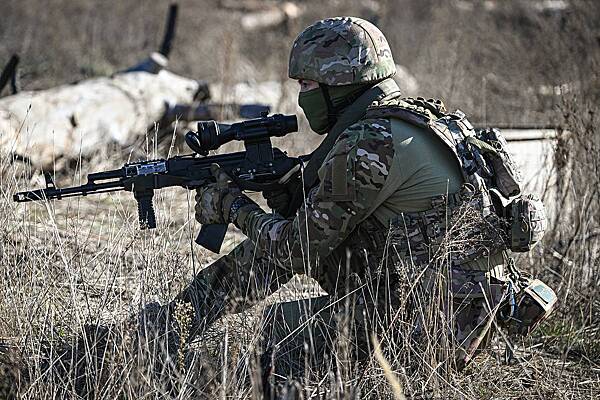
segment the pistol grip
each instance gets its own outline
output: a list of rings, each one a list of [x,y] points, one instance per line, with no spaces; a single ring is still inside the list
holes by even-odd
[[[228,226],[227,224],[207,224],[202,226],[198,235],[195,241],[197,244],[215,253],[219,253],[227,230]]]

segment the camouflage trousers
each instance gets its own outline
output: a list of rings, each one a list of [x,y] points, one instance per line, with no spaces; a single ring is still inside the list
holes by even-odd
[[[428,359],[435,359],[436,363],[460,371],[479,353],[488,347],[495,327],[494,322],[497,314],[507,295],[507,284],[488,272],[468,270],[457,267],[437,267],[429,265],[416,271],[421,274],[408,300],[411,304],[409,314],[406,319],[412,321],[414,329],[414,344],[424,353],[429,350]]]
[[[287,360],[281,366],[273,365],[278,374],[284,375],[300,373],[307,364],[319,366],[335,348],[337,358],[342,351],[349,362],[364,359],[371,354],[371,334],[383,338],[382,344],[392,344],[419,353],[412,358],[420,361],[423,353],[430,352],[429,357],[460,370],[489,342],[495,315],[505,295],[506,283],[490,276],[489,272],[429,265],[416,266],[411,263],[374,256],[331,263],[320,269],[317,265],[309,271],[295,271],[269,259],[258,257],[253,244],[247,239],[227,255],[219,259],[198,273],[188,287],[180,293],[174,301],[161,309],[170,314],[182,303],[191,305],[193,315],[184,331],[191,332],[189,339],[204,331],[223,315],[242,311],[264,299],[297,274],[310,274],[329,295],[316,298],[277,304],[264,309],[263,350],[276,351],[288,357],[272,357],[276,360]]]
[[[194,312],[188,330],[194,334],[203,332],[222,316],[243,311],[268,297],[297,274],[305,274],[313,277],[329,295],[313,298],[279,303],[266,307],[262,314],[262,339],[259,345],[267,352],[277,352],[274,368],[276,374],[285,376],[302,374],[305,366],[310,364],[312,370],[319,367],[333,348],[348,353],[348,361],[365,359],[369,355],[368,326],[374,326],[377,320],[377,326],[385,326],[392,316],[385,310],[390,298],[389,286],[380,285],[378,292],[373,285],[364,284],[386,279],[382,271],[370,270],[366,264],[361,264],[360,270],[350,270],[349,265],[317,267],[301,271],[288,268],[268,258],[258,256],[251,241],[245,240],[229,254],[217,260],[198,273],[190,284],[164,309],[171,313],[182,303],[191,305]]]

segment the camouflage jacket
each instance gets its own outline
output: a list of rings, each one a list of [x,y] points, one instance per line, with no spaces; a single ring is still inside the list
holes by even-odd
[[[306,201],[292,220],[256,209],[240,214],[237,224],[255,245],[258,251],[269,252],[278,263],[299,273],[305,273],[325,259],[362,225],[376,223],[386,232],[390,221],[403,212],[416,212],[431,209],[431,198],[450,192],[458,191],[462,183],[462,177],[459,167],[448,149],[424,130],[402,121],[389,118],[372,118],[360,120],[349,127],[340,135],[319,170],[319,184],[308,191]]]
[[[291,266],[295,271],[304,272],[308,265],[314,265],[316,259],[328,255],[367,217],[371,207],[385,183],[394,157],[394,149],[389,120],[362,120],[347,128],[340,136],[319,171],[320,183],[309,191],[306,201],[293,219],[288,220],[276,214],[268,214],[261,210],[252,211],[238,222],[244,233],[262,250],[270,250],[274,258]]]

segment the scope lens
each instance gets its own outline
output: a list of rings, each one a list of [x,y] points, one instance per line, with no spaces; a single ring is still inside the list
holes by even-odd
[[[198,123],[198,134],[201,147],[205,150],[214,150],[218,148],[220,144],[218,136],[219,128],[216,122],[211,120],[212,121],[202,121]]]

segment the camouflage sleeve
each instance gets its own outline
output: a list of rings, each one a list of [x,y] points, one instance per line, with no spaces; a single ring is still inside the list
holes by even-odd
[[[282,267],[290,267],[296,272],[304,272],[307,265],[313,265],[317,258],[326,257],[367,217],[373,203],[387,179],[394,155],[394,151],[390,123],[387,119],[362,120],[343,132],[319,170],[320,184],[310,191],[305,202],[293,220],[278,215],[265,213],[262,209],[255,208],[238,218],[238,225],[251,241],[255,243],[258,251],[269,251]]]

